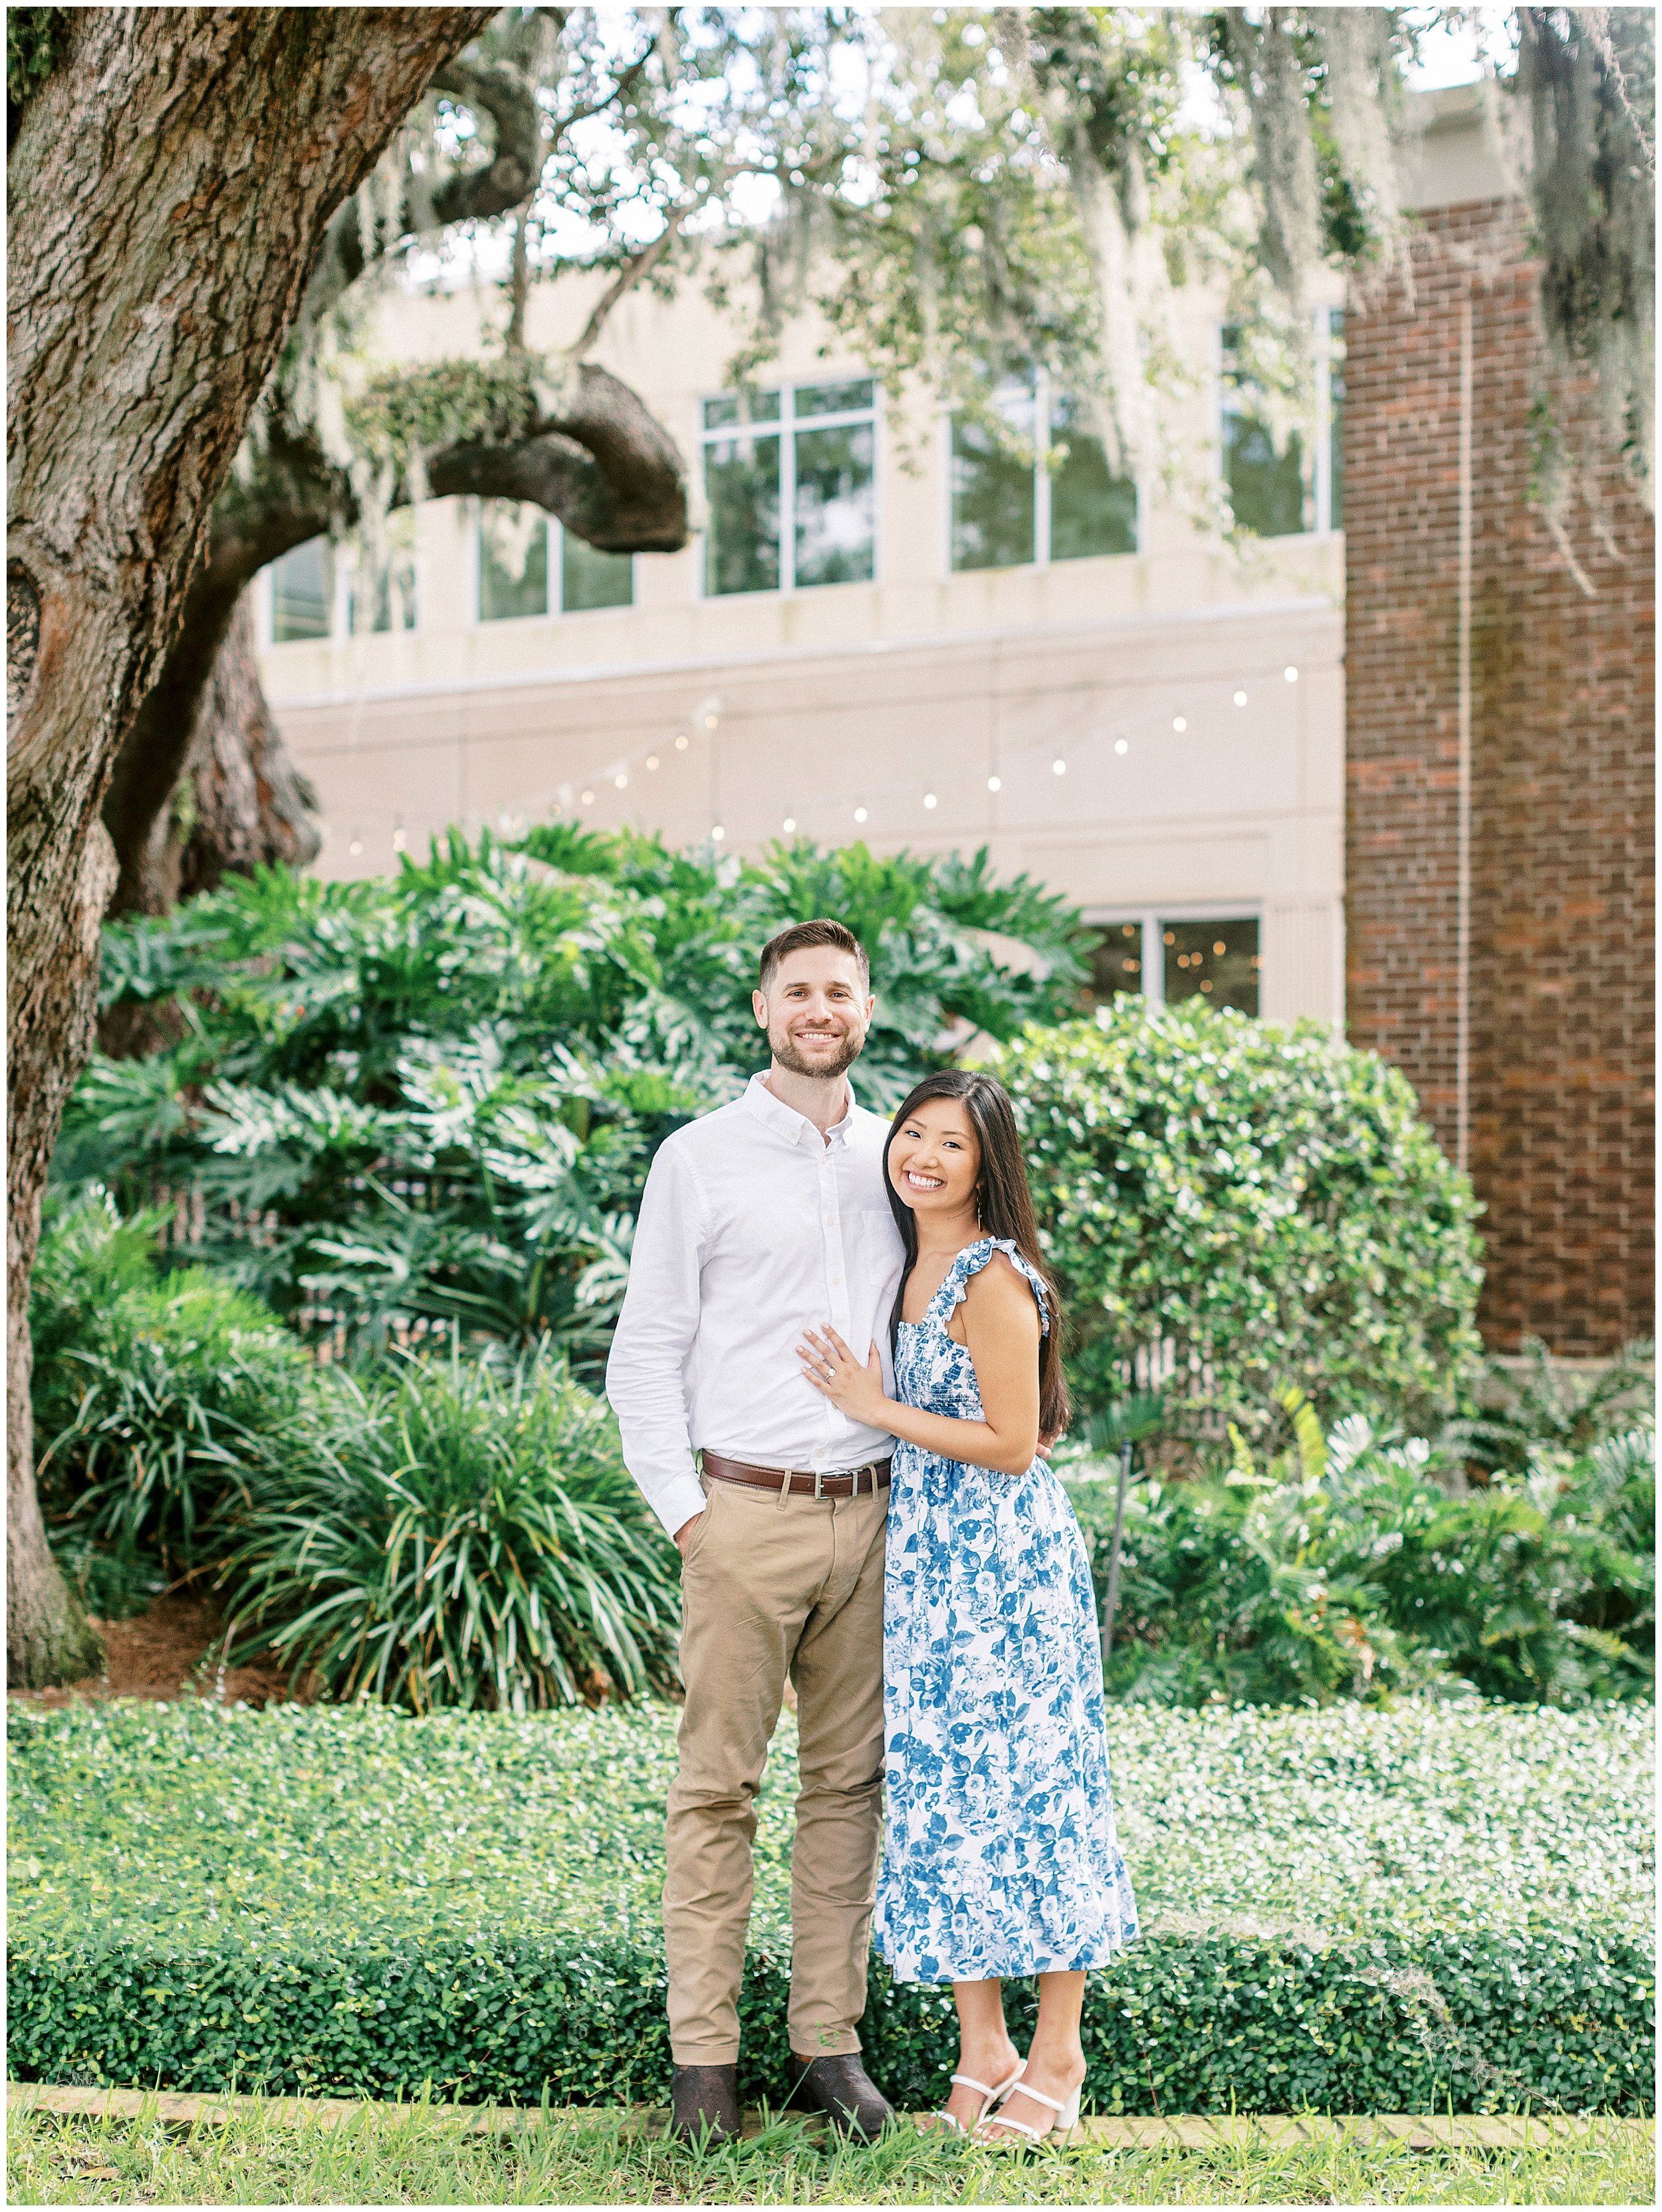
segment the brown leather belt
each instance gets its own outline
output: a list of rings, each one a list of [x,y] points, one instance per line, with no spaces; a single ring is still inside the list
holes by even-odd
[[[714,1480],[772,1491],[779,1494],[787,1494],[825,1499],[837,1499],[873,1493],[890,1484],[890,1459],[876,1460],[852,1469],[821,1474],[767,1468],[733,1461],[706,1449],[701,1452],[703,1472]]]

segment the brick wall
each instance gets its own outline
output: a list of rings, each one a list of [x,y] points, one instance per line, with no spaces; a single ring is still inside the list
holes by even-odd
[[[1528,497],[1532,407],[1542,375],[1520,209],[1489,201],[1429,211],[1416,244],[1412,305],[1400,283],[1352,302],[1346,323],[1347,1019],[1352,1039],[1400,1065],[1451,1155],[1459,1148],[1458,999],[1459,614],[1460,364],[1463,306],[1471,307],[1471,835],[1466,1136],[1472,1177],[1487,1210],[1488,1278],[1481,1320],[1490,1346],[1507,1352],[1532,1334],[1563,1356],[1602,1356],[1652,1326],[1653,525],[1611,463],[1563,526],[1593,597],[1583,591]],[[1580,388],[1556,394],[1562,419],[1588,421],[1589,393]]]

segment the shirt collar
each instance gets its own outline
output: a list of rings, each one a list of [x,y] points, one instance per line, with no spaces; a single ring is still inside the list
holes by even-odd
[[[767,1086],[764,1073],[753,1075],[743,1097],[745,1108],[771,1130],[792,1144],[820,1143],[821,1133],[813,1122],[777,1097]],[[857,1103],[852,1083],[847,1084],[847,1103],[843,1117],[825,1133],[834,1146],[845,1143],[852,1127]]]

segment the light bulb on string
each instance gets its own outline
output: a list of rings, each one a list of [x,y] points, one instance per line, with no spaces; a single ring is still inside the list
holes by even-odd
[[[853,817],[857,823],[864,823],[868,818],[868,810],[864,806],[858,806],[854,810]]]
[[[660,764],[658,757],[655,754],[647,756],[645,765],[648,771],[656,771]]]
[[[793,817],[786,816],[784,819],[782,824],[782,830],[785,835],[790,836],[795,833],[797,827],[796,820]]]
[[[1283,669],[1284,680],[1290,684],[1298,682],[1299,672],[1296,666],[1289,665]]]
[[[719,843],[724,841],[726,834],[724,826],[718,824],[713,827],[711,833],[712,841]]]
[[[1180,734],[1186,732],[1187,727],[1186,720],[1183,716],[1180,715],[1174,718],[1172,727],[1174,732]]]
[[[1115,741],[1114,750],[1117,755],[1124,756],[1129,752],[1129,743],[1125,738],[1120,738]]]
[[[1241,707],[1247,703],[1247,693],[1243,690],[1237,690],[1234,694],[1234,703],[1238,707]]]
[[[1058,777],[1065,775],[1067,768],[1067,764],[1065,759],[1058,757],[1052,760],[1052,774]]]
[[[924,795],[923,805],[926,810],[934,810],[937,804],[937,799],[936,793],[929,793]]]
[[[992,775],[986,780],[986,787],[989,792],[996,793],[1001,789],[1001,778],[996,775]]]
[[[620,771],[613,778],[615,787],[620,790],[626,788],[628,782],[628,777],[627,772]]]
[[[675,749],[678,751],[683,751],[688,749],[688,738],[684,732],[676,735],[674,740]]]
[[[581,803],[585,807],[593,805],[595,794],[592,790],[585,789],[581,795]]]
[[[361,839],[355,836],[349,844],[349,852],[351,856],[355,857],[361,855],[363,848]]]

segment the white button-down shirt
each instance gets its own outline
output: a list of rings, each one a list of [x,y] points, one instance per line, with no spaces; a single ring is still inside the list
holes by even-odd
[[[694,1447],[762,1467],[825,1472],[857,1466],[893,1448],[888,1433],[849,1419],[804,1379],[795,1352],[804,1328],[830,1322],[862,1358],[874,1338],[882,1349],[886,1388],[892,1387],[889,1330],[904,1250],[886,1195],[882,1158],[889,1124],[853,1102],[825,1139],[815,1125],[775,1097],[758,1074],[738,1100],[674,1133],[657,1152],[636,1224],[628,1285],[606,1370],[606,1391],[619,1419],[626,1465],[670,1534],[704,1507]]]

